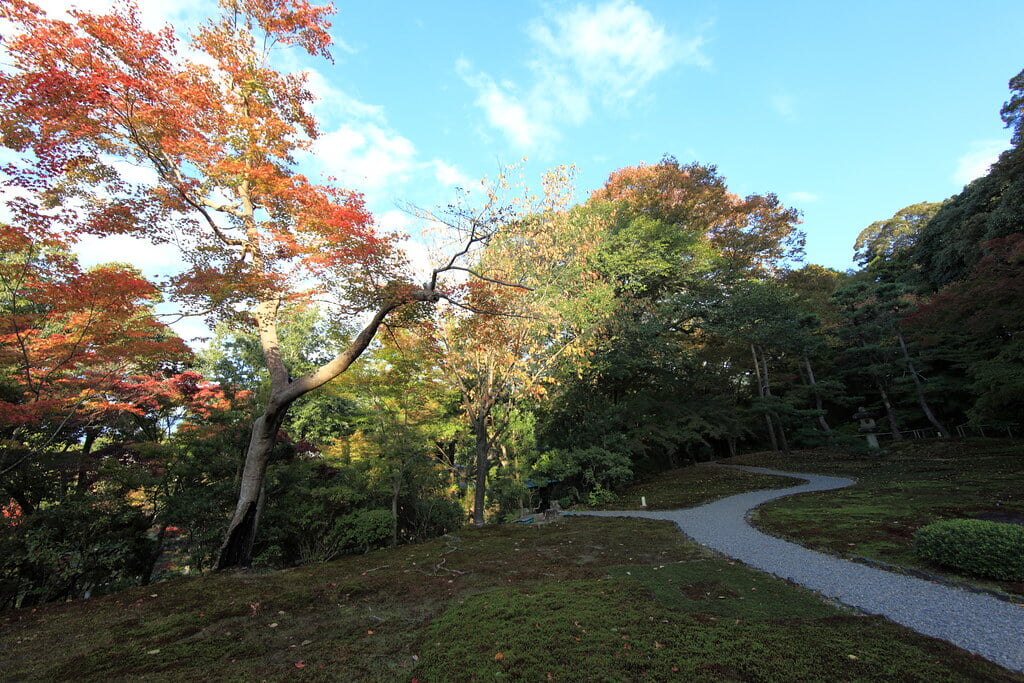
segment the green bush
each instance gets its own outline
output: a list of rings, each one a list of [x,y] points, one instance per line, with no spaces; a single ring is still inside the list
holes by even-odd
[[[917,530],[914,539],[915,552],[922,557],[942,565],[954,568],[975,576],[1010,581],[1024,581],[1024,526],[970,519],[942,520]]]
[[[599,498],[616,486],[630,480],[633,476],[632,463],[627,455],[595,446],[585,448],[555,449],[543,453],[535,465],[532,475],[534,479],[547,479],[557,481],[576,490],[571,500],[587,500],[586,494],[595,490]],[[592,504],[600,503],[588,500]]]
[[[400,519],[401,531],[404,541],[417,542],[437,537],[455,530],[461,527],[465,514],[459,502],[441,495],[426,495],[403,502],[400,511]]]
[[[390,510],[384,509],[373,509],[369,510],[359,510],[339,520],[345,533],[346,546],[354,549],[358,552],[366,552],[375,547],[386,545],[392,534],[393,517]]]
[[[593,490],[588,493],[587,498],[587,504],[590,506],[596,506],[610,504],[614,503],[618,500],[618,496],[613,492],[603,488],[599,482]]]
[[[96,596],[141,584],[149,574],[153,561],[154,541],[147,536],[149,521],[140,511],[122,500],[106,498],[89,493],[37,510],[17,524],[0,527],[0,608],[34,605],[49,601],[82,597],[87,594]]]

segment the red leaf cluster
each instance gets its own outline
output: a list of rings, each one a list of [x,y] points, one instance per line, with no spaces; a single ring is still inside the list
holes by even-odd
[[[82,272],[73,257],[54,243],[42,248],[10,227],[0,232],[0,297],[0,366],[20,395],[16,400],[0,401],[0,421],[15,425],[31,424],[51,415],[93,415],[111,411],[146,412],[161,393],[176,392],[179,399],[197,400],[199,376],[192,373],[168,377],[159,369],[192,357],[184,342],[154,318],[151,306],[157,290],[133,269],[119,265],[106,265]]]

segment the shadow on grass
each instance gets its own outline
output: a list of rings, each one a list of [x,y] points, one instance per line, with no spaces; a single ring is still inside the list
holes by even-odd
[[[647,520],[570,517],[546,526],[509,525],[463,531],[448,538],[280,572],[224,574],[182,579],[93,600],[0,614],[0,680],[357,680],[364,681],[513,679],[519,680],[631,680],[637,679],[746,680],[853,678],[861,680],[1022,680],[977,657],[876,618],[860,617],[826,604],[810,593],[718,557],[689,542],[670,523]]]

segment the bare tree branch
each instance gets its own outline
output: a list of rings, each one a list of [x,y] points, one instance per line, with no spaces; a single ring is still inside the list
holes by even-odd
[[[533,320],[546,320],[546,318],[515,313],[507,311],[495,311],[477,308],[470,305],[460,302],[445,294],[437,292],[438,299],[443,299],[453,305],[469,312],[484,315],[490,315],[502,317],[517,318]]]
[[[521,289],[527,291],[534,291],[534,289],[519,283],[508,282],[485,276],[472,269],[459,266],[448,266],[440,272],[451,270],[456,270],[466,272],[483,281],[489,282],[507,287]],[[435,274],[439,271],[435,269]]]

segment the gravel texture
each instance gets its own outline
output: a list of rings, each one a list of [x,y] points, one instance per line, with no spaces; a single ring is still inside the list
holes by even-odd
[[[799,493],[842,488],[856,483],[850,479],[735,466],[746,471],[805,479],[808,483],[790,488],[757,491],[732,496],[693,508],[670,511],[587,512],[582,514],[605,516],[628,516],[674,521],[686,535],[699,543],[755,568],[804,586],[827,597],[871,614],[879,614],[923,634],[943,639],[1014,671],[1024,671],[1024,607],[986,595],[874,568],[821,553],[767,535],[753,528],[746,520],[749,511],[768,501]]]

